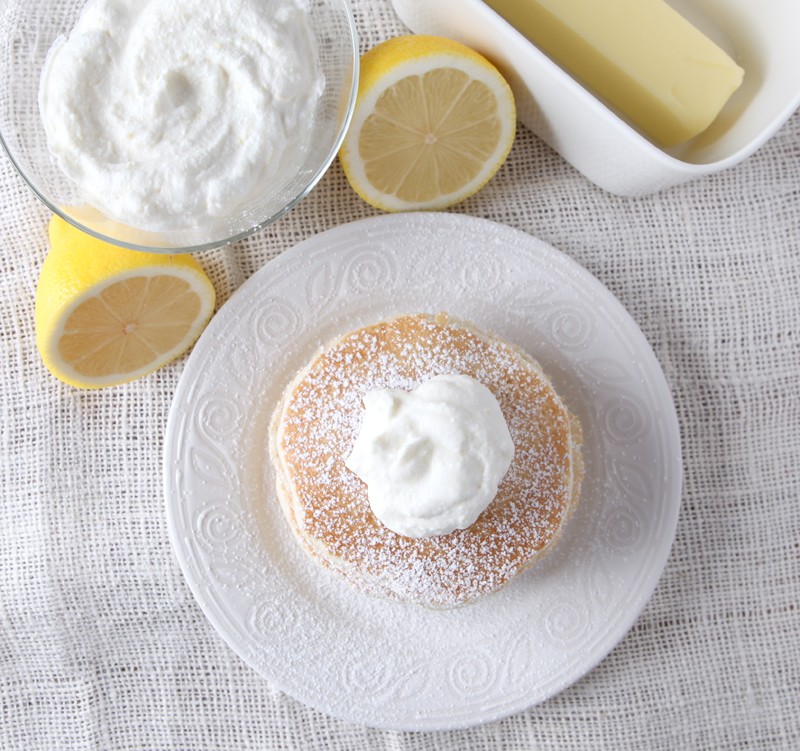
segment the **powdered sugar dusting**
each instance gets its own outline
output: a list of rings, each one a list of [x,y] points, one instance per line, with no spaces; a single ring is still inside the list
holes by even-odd
[[[570,259],[526,233],[461,214],[416,214],[377,216],[320,233],[266,265],[223,307],[194,349],[176,392],[166,443],[167,510],[171,537],[187,580],[214,627],[249,665],[281,690],[316,709],[352,722],[397,730],[451,730],[494,721],[549,698],[584,674],[618,643],[647,602],[666,562],[680,507],[680,448],[678,424],[668,387],[651,348],[631,318],[607,290]],[[579,508],[553,554],[498,593],[461,609],[439,611],[366,596],[306,558],[275,502],[275,472],[263,466],[268,420],[285,387],[323,341],[392,313],[431,308],[456,310],[477,323],[491,325],[538,357],[570,408],[578,409],[586,432],[587,472]],[[211,398],[236,407],[236,424],[222,435],[202,432],[203,405]],[[197,522],[222,516],[235,520],[239,534],[210,549]],[[228,469],[217,481],[197,469]]]
[[[439,323],[428,315],[404,316],[350,333],[325,349],[294,381],[278,409],[273,431],[285,505],[307,550],[362,591],[435,607],[453,607],[499,588],[552,548],[574,506],[572,441],[569,414],[534,361],[509,344],[460,322]],[[370,510],[365,484],[343,465],[360,430],[363,414],[362,397],[378,387],[411,390],[434,375],[466,373],[487,386],[497,398],[515,444],[515,456],[493,502],[471,527],[446,535],[420,539],[399,536],[380,524]]]

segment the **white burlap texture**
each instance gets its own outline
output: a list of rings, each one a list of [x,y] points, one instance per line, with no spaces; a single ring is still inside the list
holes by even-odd
[[[0,205],[3,240],[0,256],[0,408],[2,412],[0,458],[0,747],[4,749],[353,749],[615,749],[786,749],[800,747],[800,513],[800,114],[796,114],[760,151],[736,168],[651,197],[631,201],[598,190],[521,125],[509,160],[486,188],[451,211],[487,218],[533,234],[572,257],[608,286],[639,324],[661,363],[673,395],[681,426],[685,475],[681,514],[671,557],[653,598],[626,638],[600,665],[572,687],[541,705],[492,725],[448,733],[398,733],[373,730],[332,719],[282,694],[248,667],[219,637],[191,596],[168,539],[162,485],[162,447],[168,412],[186,357],[140,381],[91,393],[66,386],[48,374],[35,348],[34,301],[39,270],[46,253],[48,213],[2,156],[0,160]],[[215,283],[221,305],[253,272],[295,243],[334,226],[378,213],[355,196],[336,161],[314,191],[287,216],[242,243],[197,256]],[[405,31],[387,0],[354,0],[362,50]]]

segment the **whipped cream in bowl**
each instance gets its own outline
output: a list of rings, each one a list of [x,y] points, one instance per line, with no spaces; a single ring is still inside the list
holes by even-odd
[[[379,389],[365,394],[363,424],[345,465],[366,483],[370,505],[375,516],[392,531],[408,537],[427,537],[446,534],[469,527],[492,501],[514,455],[514,445],[498,402],[488,388],[470,376],[457,374],[435,376],[410,392],[394,389]]]
[[[336,156],[350,121],[358,89],[358,40],[349,0],[184,0],[5,0],[0,41],[13,50],[0,102],[0,142],[31,189],[53,212],[95,237],[129,248],[168,253],[199,251],[243,239],[285,214],[315,186]]]
[[[114,220],[147,230],[168,231],[208,225],[232,212],[251,195],[281,178],[281,170],[291,169],[295,154],[307,150],[314,109],[325,85],[306,15],[294,0],[92,0],[68,38],[62,38],[51,48],[41,78],[39,104],[50,149],[65,175],[82,187],[95,207]]]

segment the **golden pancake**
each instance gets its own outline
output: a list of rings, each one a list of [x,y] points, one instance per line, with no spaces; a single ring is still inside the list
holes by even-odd
[[[273,415],[270,430],[270,455],[276,469],[278,497],[293,531],[311,557],[364,593],[434,608],[453,608],[495,591],[553,549],[578,502],[583,472],[581,427],[554,390],[537,362],[517,347],[462,320],[440,315],[403,315],[349,333],[326,345],[287,387]],[[385,387],[410,391],[437,374],[467,374],[487,386],[497,399],[514,443],[515,455],[493,501],[469,528],[427,538],[404,537],[386,528],[371,511],[365,484],[345,466],[364,418],[363,395]]]

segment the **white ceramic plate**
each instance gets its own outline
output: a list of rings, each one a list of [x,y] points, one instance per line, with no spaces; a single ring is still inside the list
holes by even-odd
[[[184,573],[204,612],[230,646],[255,670],[288,694],[314,708],[352,722],[395,730],[440,730],[462,728],[499,719],[547,699],[576,681],[606,656],[630,628],[652,594],[668,557],[680,509],[681,467],[678,421],[662,371],[642,333],[609,291],[574,261],[529,235],[485,220],[450,214],[398,214],[367,219],[322,233],[287,251],[253,276],[220,310],[193,349],[175,395],[165,443],[165,488],[170,535]],[[277,502],[267,448],[267,422],[283,388],[317,348],[336,335],[394,314],[444,310],[514,341],[538,359],[584,427],[586,474],[581,503],[556,550],[497,594],[458,610],[437,612],[363,597],[308,560],[292,537]]]

